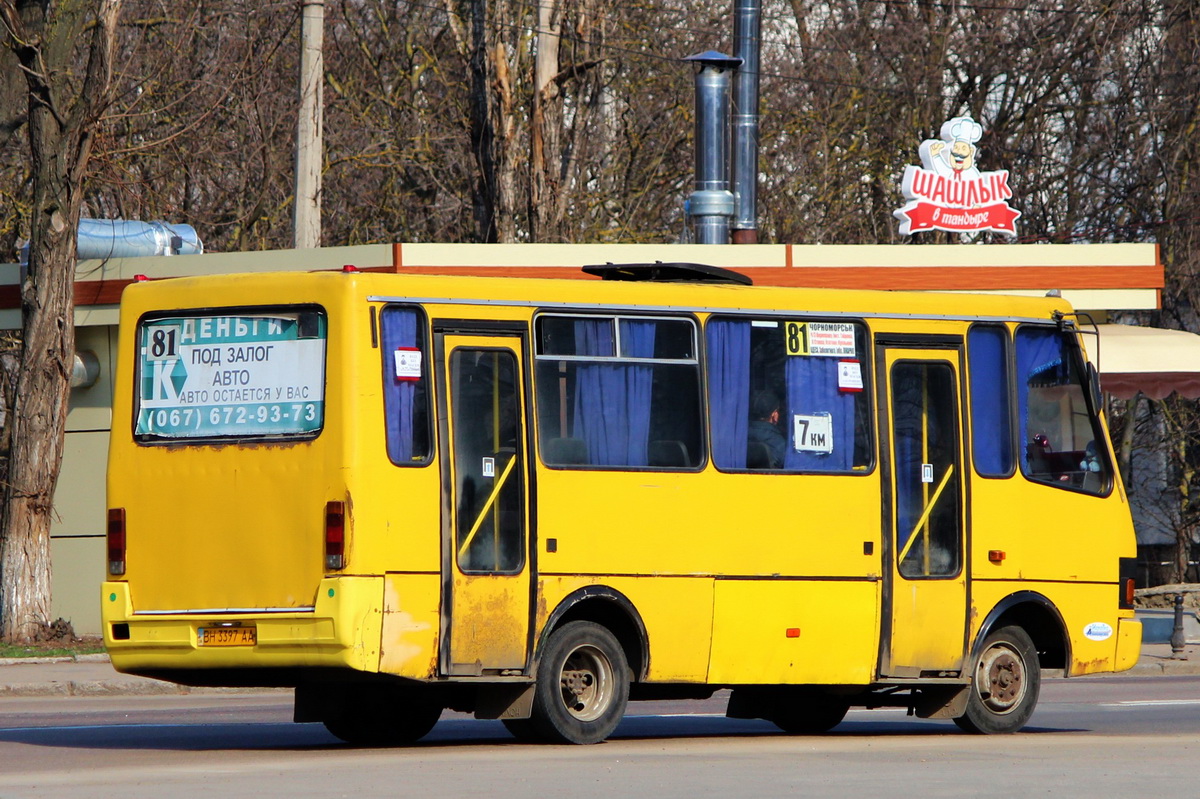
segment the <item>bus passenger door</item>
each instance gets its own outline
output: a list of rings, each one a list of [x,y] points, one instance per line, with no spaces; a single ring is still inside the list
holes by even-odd
[[[523,341],[519,336],[471,336],[443,333],[436,338],[442,376],[440,396],[448,405],[441,414],[440,448],[445,464],[444,502],[448,501],[443,526],[443,592],[441,672],[448,675],[474,676],[501,671],[522,671],[526,668],[530,617],[530,563],[527,546],[528,509]]]
[[[961,671],[966,645],[968,599],[964,563],[964,510],[961,420],[958,403],[961,363],[959,350],[926,350],[880,347],[877,362],[882,372],[877,384],[881,387],[880,416],[888,452],[885,491],[890,491],[890,533],[884,536],[888,543],[882,620],[890,626],[881,643],[880,675],[893,677],[950,676]]]

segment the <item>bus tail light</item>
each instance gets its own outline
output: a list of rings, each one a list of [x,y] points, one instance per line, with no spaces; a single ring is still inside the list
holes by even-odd
[[[325,566],[328,571],[344,570],[346,564],[345,551],[345,526],[344,503],[340,501],[331,501],[326,503],[325,512],[324,536],[325,544]]]
[[[1137,558],[1119,558],[1119,609],[1133,609],[1135,600]]]
[[[124,508],[109,508],[107,514],[107,530],[106,534],[107,548],[108,574],[112,576],[120,576],[124,574],[126,566],[126,521]]]

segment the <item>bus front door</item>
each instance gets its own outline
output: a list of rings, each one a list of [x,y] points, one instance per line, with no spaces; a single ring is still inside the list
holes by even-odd
[[[516,336],[470,336],[445,334],[437,336],[437,351],[443,379],[439,394],[449,406],[441,415],[445,425],[439,433],[448,489],[448,525],[443,534],[443,593],[441,671],[446,675],[467,676],[524,671],[527,660],[530,606],[530,565],[526,547],[529,512],[527,488],[523,340]]]
[[[961,362],[958,350],[925,350],[881,346],[877,362],[883,373],[878,382],[881,388],[880,416],[890,456],[886,480],[891,493],[890,518],[885,576],[883,620],[885,627],[880,653],[880,676],[903,677],[954,676],[961,671],[966,645],[968,599],[964,565],[964,512],[961,419],[958,402]]]

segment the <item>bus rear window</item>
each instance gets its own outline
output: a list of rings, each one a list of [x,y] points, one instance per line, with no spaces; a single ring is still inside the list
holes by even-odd
[[[138,326],[137,393],[134,426],[135,438],[140,442],[218,439],[272,438],[305,438],[314,436],[323,428],[327,323],[324,311],[308,308],[232,310],[226,313],[198,312],[144,318]]]

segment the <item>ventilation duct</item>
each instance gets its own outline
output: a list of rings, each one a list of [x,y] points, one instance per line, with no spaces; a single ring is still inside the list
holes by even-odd
[[[77,259],[82,260],[158,256],[203,254],[203,246],[194,228],[186,224],[170,224],[158,221],[151,222],[116,220],[80,219],[78,231]],[[29,246],[27,242],[20,250],[21,264],[27,264]]]

